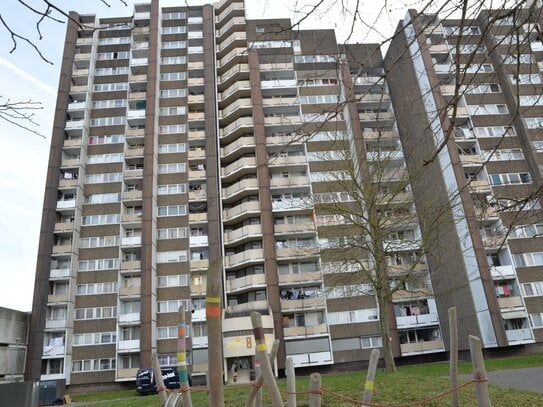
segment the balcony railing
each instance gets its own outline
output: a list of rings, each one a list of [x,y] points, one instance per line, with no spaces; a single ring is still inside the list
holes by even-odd
[[[307,326],[291,327],[287,327],[283,329],[284,335],[285,337],[292,336],[307,336],[311,335],[324,334],[328,333],[328,328],[327,324],[318,324],[320,325]]]
[[[256,213],[260,211],[260,206],[258,201],[253,201],[251,202],[245,202],[231,208],[223,210],[223,216],[225,221],[228,221],[234,218],[243,214]]]
[[[121,238],[121,245],[124,246],[137,246],[141,244],[141,236],[126,236]]]
[[[333,360],[331,352],[317,352],[313,353],[297,354],[293,355],[287,354],[287,357],[292,358],[293,363],[295,367],[303,367],[321,365],[333,364]]]
[[[235,291],[247,288],[251,288],[259,286],[266,286],[266,281],[265,274],[254,274],[243,277],[229,280],[226,281],[226,290],[229,292]]]
[[[268,309],[268,303],[265,299],[261,301],[254,301],[241,304],[232,305],[226,307],[226,312],[231,313],[247,313],[253,311],[260,311]]]
[[[520,296],[513,296],[511,297],[506,297],[498,298],[498,304],[501,311],[513,309],[517,308],[521,308],[524,309],[524,305],[522,301],[522,297]]]
[[[307,298],[294,300],[280,299],[281,307],[281,311],[293,310],[308,309],[323,308],[325,305],[325,297],[314,297],[312,298]]]
[[[232,267],[241,265],[245,263],[254,262],[262,262],[264,259],[264,254],[262,249],[251,249],[243,251],[243,252],[228,256],[225,256],[225,267]]]
[[[509,344],[529,343],[534,342],[534,337],[533,337],[531,329],[527,328],[523,328],[525,329],[506,330],[506,334]]]
[[[119,314],[118,319],[119,323],[124,323],[139,322],[140,320],[140,313],[138,312],[132,312],[134,313]]]
[[[248,237],[262,235],[262,230],[261,225],[248,225],[231,231],[224,234],[224,243],[227,244]]]
[[[425,353],[431,353],[435,352],[444,351],[444,346],[442,340],[436,340],[432,341],[428,341],[406,344],[401,344],[400,346],[402,355],[405,356],[410,354]]]
[[[516,277],[515,270],[513,265],[506,265],[502,266],[491,266],[490,269],[491,275],[494,280],[509,279],[515,278]]]
[[[396,317],[397,326],[400,328],[413,327],[428,325],[434,325],[439,322],[438,313],[430,313],[428,314],[414,315],[408,316],[404,316]]]
[[[138,339],[134,340],[122,340],[118,341],[118,351],[122,352],[123,351],[134,351],[139,350],[140,346],[140,341],[141,340]]]
[[[279,283],[282,284],[304,283],[311,282],[316,282],[322,280],[322,276],[321,272],[301,272],[303,273],[283,274],[279,274]]]

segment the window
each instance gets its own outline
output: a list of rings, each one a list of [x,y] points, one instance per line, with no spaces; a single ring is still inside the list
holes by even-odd
[[[178,115],[182,115],[186,114],[186,110],[185,106],[176,106],[174,107],[164,107],[160,108],[159,113],[159,115],[164,116]]]
[[[122,315],[139,313],[141,309],[141,305],[140,300],[130,300],[128,301],[121,301],[120,306],[120,314]]]
[[[481,152],[483,157],[485,160],[496,161],[524,160],[524,155],[521,149],[497,149],[493,151],[485,150]]]
[[[105,214],[103,215],[90,215],[82,217],[82,226],[92,225],[96,225],[115,224],[120,222],[120,214]]]
[[[102,236],[100,237],[89,237],[80,239],[80,248],[84,248],[105,247],[118,246],[118,236]]]
[[[335,56],[329,55],[295,55],[294,60],[295,63],[325,63],[327,62],[334,63],[338,60]]]
[[[100,319],[117,318],[117,309],[116,305],[111,307],[107,307],[85,308],[75,308],[75,319],[78,320],[96,319]]]
[[[170,164],[159,164],[158,167],[158,173],[160,174],[177,173],[182,173],[186,172],[186,163],[172,163]]]
[[[105,259],[85,260],[79,261],[79,271],[92,271],[109,270],[118,268],[118,261],[117,257],[112,259]]]
[[[175,125],[165,125],[159,126],[159,134],[168,134],[185,133],[186,131],[186,125],[184,124],[177,124]],[[159,154],[160,152],[160,144],[159,146]]]
[[[507,114],[508,112],[507,106],[504,104],[486,104],[482,105],[467,105],[468,110],[471,115],[481,115],[502,114]]]
[[[514,262],[517,267],[525,267],[538,266],[543,265],[543,252],[531,252],[533,253],[515,254],[514,253],[513,258]]]
[[[186,19],[186,13],[184,12],[171,12],[167,13],[164,13],[163,16],[163,20],[182,20]]]
[[[163,81],[168,81],[185,80],[186,78],[186,72],[170,72],[168,73],[162,73],[160,76],[160,80]]]
[[[338,103],[339,101],[339,96],[337,95],[312,95],[308,96],[300,96],[299,99],[300,104],[308,104],[329,103]]]
[[[120,193],[108,193],[104,194],[97,194],[89,195],[85,196],[85,203],[88,204],[102,204],[119,202],[120,200]]]
[[[159,229],[157,231],[157,239],[160,240],[169,239],[173,239],[186,238],[187,236],[187,228],[185,227],[181,227],[177,228],[173,228]]]
[[[165,49],[177,49],[186,48],[186,41],[165,41],[167,42],[162,42],[162,48]]]
[[[476,127],[473,129],[477,137],[509,137],[516,136],[515,129],[511,127],[499,126],[494,126],[492,127]]]
[[[187,311],[190,309],[188,300],[172,300],[168,301],[159,301],[158,304],[158,313],[178,312],[180,306],[183,305],[185,306],[185,310]]]
[[[543,141],[533,141],[534,150],[537,152],[543,152]]]
[[[499,84],[491,83],[485,83],[483,84],[475,84],[466,86],[464,91],[467,93],[478,94],[494,93],[498,93],[501,92],[501,88],[500,88]]]
[[[94,101],[92,105],[93,109],[114,108],[119,108],[126,107],[127,105],[127,100],[125,99],[112,99],[110,100],[106,100]]]
[[[378,320],[378,308],[372,308],[370,309],[363,309],[347,311],[335,312],[328,312],[328,321],[329,325],[365,322]]]
[[[178,34],[185,33],[186,31],[186,27],[184,26],[169,26],[165,27],[162,27],[162,34]]]
[[[167,89],[165,90],[160,90],[160,97],[163,98],[185,97],[186,97],[186,89]]]
[[[181,194],[186,192],[186,190],[187,184],[168,184],[164,185],[158,185],[158,195],[177,194]]]
[[[102,68],[96,68],[95,71],[95,76],[99,76],[116,75],[128,74],[128,67],[126,66],[121,66],[123,67]]]
[[[132,41],[130,37],[108,37],[106,38],[99,38],[98,45],[109,45],[124,44],[128,44]]]
[[[168,65],[181,64],[185,64],[186,62],[186,57],[182,56],[176,56],[174,57],[165,57],[161,58],[161,61],[162,65]]]
[[[182,153],[186,152],[186,143],[177,143],[173,144],[161,144],[158,146],[159,148],[158,152],[162,154],[171,153]]]
[[[260,25],[258,25],[255,27],[255,31],[258,33],[264,33],[265,31],[265,27]]]
[[[87,163],[90,164],[100,164],[109,163],[122,162],[124,158],[123,154],[121,153],[111,153],[111,154],[89,155],[87,158]]]
[[[542,83],[541,76],[537,73],[535,74],[527,74],[509,75],[510,80],[512,84],[516,85],[529,84],[540,84]]]
[[[539,129],[543,128],[543,118],[525,118],[524,121],[525,119],[526,126],[530,129]]]
[[[157,339],[177,339],[178,337],[178,330],[177,326],[173,326],[169,327],[158,327],[157,330]],[[176,362],[177,364],[177,359]]]
[[[125,125],[127,119],[123,116],[119,116],[117,117],[106,117],[91,119],[90,122],[90,126],[93,127],[107,126],[120,125]]]
[[[106,282],[102,283],[78,284],[77,287],[77,295],[86,295],[107,294],[116,293],[117,289],[117,282]]]
[[[108,60],[125,59],[129,59],[130,57],[130,52],[128,51],[119,51],[115,52],[98,53],[97,58],[99,60]]]
[[[520,106],[538,106],[543,105],[543,95],[522,95],[524,96],[519,96],[519,102]]]
[[[494,70],[492,64],[488,63],[484,63],[480,64],[460,64],[460,71],[462,71],[466,73],[480,73],[478,72],[484,73],[493,72]]]
[[[182,216],[187,214],[187,206],[185,205],[170,205],[168,206],[158,206],[158,215],[159,217],[164,216]]]
[[[521,226],[517,226],[511,229],[510,233],[510,237],[517,238],[529,238],[539,236],[543,236],[543,222],[538,224],[529,225]]]
[[[187,286],[188,284],[188,277],[185,273],[180,275],[160,276],[158,278],[158,287],[174,287]]]
[[[501,57],[503,64],[513,64],[528,63],[532,63],[533,61],[532,56],[529,54],[518,54],[514,55],[511,54],[507,55],[501,55]]]
[[[103,136],[89,136],[88,143],[89,145],[98,144],[111,144],[124,143],[124,136],[122,135],[105,135]]]
[[[128,83],[124,82],[120,83],[113,83],[95,84],[93,87],[93,91],[96,92],[101,92],[120,91],[124,91],[128,89]]]
[[[541,282],[523,283],[522,285],[524,292],[526,296],[543,296],[543,281],[539,281]]]
[[[532,314],[529,314],[530,321],[532,326],[532,328],[542,328],[543,326],[543,313],[536,313]]]
[[[189,46],[187,51],[189,55],[190,54],[196,54],[203,53],[203,46]]]
[[[492,185],[518,184],[523,184],[532,183],[531,178],[529,173],[507,173],[503,174],[493,174],[489,175],[489,180]]]
[[[96,174],[92,174],[86,175],[85,180],[86,184],[96,184],[116,182],[120,182],[122,179],[122,173],[100,173]]]
[[[187,255],[187,251],[185,250],[181,250],[179,251],[173,251],[157,252],[157,263],[182,262],[186,262],[188,260]]]
[[[80,346],[95,345],[116,343],[116,332],[101,332],[97,333],[93,333],[73,334],[73,346]]]
[[[254,49],[263,48],[289,48],[291,47],[291,43],[290,41],[282,40],[271,40],[267,41],[254,41],[249,43],[249,48],[256,48]]]

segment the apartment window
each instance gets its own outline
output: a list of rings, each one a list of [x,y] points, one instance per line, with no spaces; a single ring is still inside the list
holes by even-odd
[[[178,328],[175,326],[172,326],[168,327],[158,327],[157,330],[157,339],[177,339],[178,337]]]
[[[325,132],[320,132],[312,133],[309,137],[309,141],[332,141],[343,140],[347,139],[347,133],[343,131],[323,131]]]
[[[444,27],[446,35],[460,35],[464,36],[473,35],[479,35],[480,31],[478,27],[476,26],[469,26],[461,28],[457,26],[446,26]]]
[[[131,42],[131,38],[129,37],[108,37],[106,38],[99,38],[98,45],[110,45],[123,44],[127,44]]]
[[[510,231],[510,237],[523,238],[530,238],[543,235],[543,222],[538,224],[529,225],[521,226],[517,226],[513,227]]]
[[[93,333],[73,334],[73,345],[76,346],[101,345],[102,344],[114,344],[117,340],[116,336],[116,332],[101,332],[97,333]]]
[[[181,34],[186,32],[186,27],[184,26],[168,26],[166,27],[162,27],[162,34]]]
[[[89,195],[85,196],[85,203],[88,204],[102,204],[119,202],[120,200],[120,193],[109,193],[105,194],[97,194]]]
[[[479,44],[459,44],[458,53],[463,54],[483,53],[487,52],[487,49],[485,45]],[[457,48],[453,47],[451,50],[452,54],[457,52]]]
[[[120,91],[124,91],[128,89],[128,83],[124,82],[120,83],[113,83],[95,84],[93,87],[93,91],[96,92],[103,92]]]
[[[308,161],[335,161],[348,159],[349,157],[348,153],[344,151],[332,150],[328,150],[326,151],[322,151],[308,152],[307,157]]]
[[[120,307],[121,305],[120,314],[122,315],[131,314],[135,314],[140,312],[141,306],[140,300],[131,300],[127,301],[121,301]]]
[[[187,228],[185,227],[182,227],[178,228],[172,228],[158,229],[157,232],[157,239],[162,240],[167,239],[171,239],[186,238],[187,236]]]
[[[157,263],[183,262],[185,262],[188,260],[187,255],[187,251],[185,250],[182,250],[178,251],[173,251],[157,252]]]
[[[542,152],[543,150],[543,141],[533,141],[533,146],[535,151],[538,152]]]
[[[488,63],[483,63],[481,64],[460,64],[460,71],[467,73],[483,73],[494,72],[494,70],[492,64]]]
[[[265,31],[265,27],[260,25],[256,25],[255,30],[258,33],[264,33]]]
[[[182,153],[186,152],[186,143],[177,143],[173,144],[161,144],[158,146],[159,148],[158,152],[161,154],[172,153]]]
[[[532,253],[514,254],[513,257],[514,262],[517,267],[525,267],[538,266],[543,265],[543,252],[530,252]]]
[[[120,182],[122,179],[122,173],[100,173],[96,174],[92,174],[86,175],[85,180],[86,184],[98,184],[105,183]]]
[[[158,185],[158,195],[179,194],[186,193],[187,184],[166,184],[164,185]]]
[[[328,337],[319,338],[289,341],[285,341],[286,355],[304,354],[311,353],[330,352],[330,342]]]
[[[298,83],[297,81],[298,86],[321,86],[338,85],[338,82],[339,83],[337,78],[310,78],[312,79],[308,79],[298,80]],[[330,96],[336,96],[334,95],[327,95]]]
[[[183,305],[185,306],[185,310],[187,311],[190,309],[188,300],[172,300],[168,301],[159,301],[158,304],[158,313],[178,312],[180,306]]]
[[[543,128],[543,118],[525,118],[524,121],[525,119],[526,126],[530,129],[539,129]]]
[[[473,129],[477,137],[509,137],[516,136],[515,129],[511,127],[501,126],[494,126],[492,127],[476,127]],[[543,124],[543,118],[542,121]]]
[[[122,116],[118,116],[120,117],[106,117],[91,119],[90,122],[90,126],[93,127],[108,126],[121,125],[125,125],[126,123],[126,117]]]
[[[475,84],[469,85],[465,87],[465,93],[478,94],[494,93],[498,93],[502,91],[499,84],[493,83],[484,83],[482,84]]]
[[[268,41],[254,41],[249,43],[249,47],[252,48],[258,49],[259,48],[290,48],[291,46],[291,42],[289,41],[275,40],[272,40]]]
[[[185,133],[186,131],[186,125],[184,124],[177,124],[175,125],[165,125],[159,126],[159,134],[170,134]],[[159,144],[159,148],[160,150],[160,146]]]
[[[67,308],[65,307],[48,307],[47,310],[47,320],[52,320],[61,321],[66,319],[67,315]]]
[[[162,73],[160,76],[160,80],[163,81],[170,81],[185,80],[186,78],[186,72],[169,72],[167,73]]]
[[[185,64],[186,62],[186,57],[182,56],[176,56],[172,57],[162,57],[161,60],[161,64],[164,65],[168,65]]]
[[[85,308],[76,308],[75,313],[75,319],[78,320],[99,319],[117,318],[117,309],[116,305],[111,307],[107,307]]]
[[[162,48],[165,49],[177,49],[186,48],[186,41],[165,41],[167,42],[162,42]]]
[[[87,163],[90,164],[100,164],[109,163],[122,162],[124,158],[123,154],[121,153],[110,153],[112,154],[90,155],[87,158]]]
[[[526,297],[527,296],[543,296],[543,281],[539,281],[541,282],[523,283],[522,286]]]
[[[158,167],[158,173],[160,174],[177,173],[182,173],[186,172],[186,163],[172,163],[170,164],[159,164]]]
[[[187,50],[188,54],[198,54],[203,53],[203,46],[189,46]]]
[[[112,144],[123,143],[124,141],[124,136],[122,135],[106,135],[102,136],[89,136],[88,143],[89,145],[100,144]]]
[[[167,206],[159,206],[158,209],[158,215],[159,217],[164,216],[182,216],[187,214],[187,206],[185,205],[171,205]]]
[[[120,214],[105,214],[103,215],[88,215],[82,217],[82,226],[94,225],[117,224],[120,222]]]
[[[79,261],[79,271],[94,271],[109,270],[118,268],[118,261],[117,257],[112,259],[103,259],[85,260]]]
[[[509,75],[510,80],[512,84],[516,85],[529,84],[541,84],[542,82],[540,74],[536,73],[534,74],[527,74]]]
[[[182,20],[186,19],[186,13],[184,12],[171,12],[167,13],[164,13],[163,16],[163,20]]]
[[[98,53],[97,58],[99,60],[112,60],[129,59],[130,57],[130,52],[126,51],[117,51],[119,52],[114,52]]]
[[[504,104],[486,104],[482,105],[467,105],[468,110],[471,115],[484,115],[503,114],[507,114],[508,112],[507,106]]]
[[[328,312],[328,321],[329,325],[366,322],[370,321],[374,321],[378,320],[378,308],[372,308],[368,309],[363,309],[347,311],[335,312]]]
[[[90,295],[105,294],[109,294],[116,293],[117,289],[117,282],[106,282],[102,283],[78,284],[77,287],[77,295]]]
[[[531,178],[529,173],[507,173],[503,174],[493,174],[489,175],[489,180],[492,185],[520,184],[524,184],[531,183]]]
[[[164,90],[160,90],[160,98],[165,98],[186,97],[186,89],[168,89]]]
[[[376,294],[374,288],[372,284],[358,284],[354,285],[350,285],[336,286],[332,288],[328,289],[327,298],[344,298],[361,296],[372,295]]]
[[[534,314],[529,314],[529,316],[532,328],[542,328],[543,326],[543,313],[532,313]]]
[[[162,288],[165,287],[176,287],[187,286],[188,284],[188,277],[185,273],[180,275],[160,276],[158,278],[158,287]]]
[[[186,114],[186,110],[185,106],[176,106],[174,107],[166,107],[160,108],[159,113],[159,115],[164,116],[178,115],[182,115]]]
[[[528,63],[532,63],[533,61],[532,56],[529,54],[518,54],[514,55],[501,55],[501,57],[503,64],[513,64]]]
[[[520,106],[538,106],[543,105],[543,95],[522,95],[524,96],[519,96],[519,102]]]
[[[319,182],[336,181],[334,182],[341,181],[350,180],[351,178],[349,174],[344,171],[328,171],[324,172],[311,172],[310,177],[311,182]]]
[[[121,66],[123,67],[102,68],[96,68],[95,71],[95,76],[121,75],[128,74],[128,67],[126,66]]]
[[[337,58],[335,56],[329,55],[295,55],[294,58],[294,62],[297,63],[325,63],[329,62],[333,63],[337,62]]]
[[[521,149],[498,149],[490,152],[489,150],[482,151],[482,155],[485,160],[496,161],[524,160],[524,155]]]
[[[92,105],[93,109],[115,108],[119,108],[126,107],[127,105],[127,100],[125,99],[112,99],[110,100],[106,100],[94,101]]]
[[[308,96],[300,96],[299,99],[300,104],[308,104],[329,103],[338,103],[339,101],[339,96],[337,95],[312,95]]]
[[[103,236],[99,237],[89,237],[80,239],[80,247],[83,248],[109,247],[118,245],[118,236]]]

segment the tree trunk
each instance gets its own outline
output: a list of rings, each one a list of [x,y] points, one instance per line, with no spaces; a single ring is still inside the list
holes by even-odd
[[[383,347],[382,347],[385,364],[385,371],[388,373],[396,373],[396,367],[392,349],[391,337],[390,328],[388,320],[389,306],[389,302],[386,295],[378,295],[379,313],[379,321],[381,333]]]

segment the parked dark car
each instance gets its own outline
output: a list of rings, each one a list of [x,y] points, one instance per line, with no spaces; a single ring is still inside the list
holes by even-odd
[[[144,369],[139,369],[136,378],[136,389],[141,395],[156,393],[157,391],[157,385],[153,369],[149,368]],[[177,369],[166,367],[161,369],[164,384],[167,389],[180,389],[180,384]],[[189,386],[192,386],[192,379],[190,375],[188,377]]]

